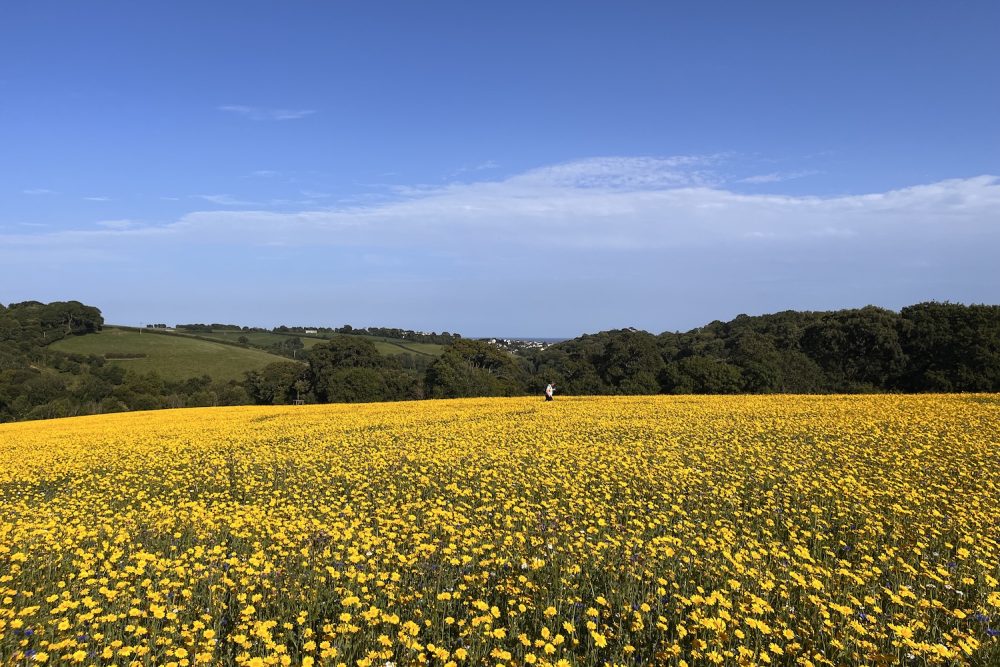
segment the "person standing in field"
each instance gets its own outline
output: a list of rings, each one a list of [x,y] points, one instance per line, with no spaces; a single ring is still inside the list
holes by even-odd
[[[553,401],[553,396],[555,385],[550,382],[545,389],[545,401]]]

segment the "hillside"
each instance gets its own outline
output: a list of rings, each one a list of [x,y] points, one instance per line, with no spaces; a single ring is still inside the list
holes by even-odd
[[[245,338],[249,345],[260,347],[268,347],[296,337],[300,339],[307,350],[327,340],[330,336],[276,333],[270,332],[213,331],[193,334],[178,332],[178,335],[191,335],[200,338],[212,338],[232,343],[238,343],[241,338]],[[438,344],[413,342],[383,337],[367,336],[360,336],[373,343],[380,354],[387,355],[413,354],[418,356],[435,357],[440,356],[445,346]]]
[[[206,375],[221,381],[242,380],[246,371],[261,369],[268,364],[288,359],[264,351],[223,344],[192,337],[146,333],[110,327],[106,327],[102,332],[68,338],[52,344],[49,348],[60,352],[101,356],[106,358],[109,363],[141,373],[155,372],[167,380],[178,380]]]

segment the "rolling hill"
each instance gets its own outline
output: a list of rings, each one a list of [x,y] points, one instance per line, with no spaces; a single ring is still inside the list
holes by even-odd
[[[203,333],[187,334],[178,331],[178,335],[191,335],[199,338],[214,339],[231,343],[235,343],[244,336],[251,345],[264,347],[298,336],[302,342],[305,348],[309,349],[327,339],[325,335],[313,335],[291,334],[264,332],[217,331]],[[373,343],[378,351],[384,355],[396,355],[408,353],[420,356],[435,357],[440,355],[444,349],[443,345],[428,343],[421,343],[375,336],[362,336],[367,340]]]
[[[166,379],[177,380],[208,375],[217,380],[242,380],[244,372],[261,368],[270,363],[289,359],[259,350],[221,343],[188,336],[158,334],[110,327],[106,327],[102,332],[64,339],[51,345],[51,349],[62,352],[103,356],[111,363],[142,373],[154,371]]]
[[[178,380],[207,375],[217,380],[242,380],[246,371],[257,369],[277,361],[288,361],[288,358],[241,344],[238,339],[245,337],[250,346],[265,347],[292,338],[295,334],[258,332],[221,331],[198,333],[152,331],[110,326],[106,326],[102,332],[64,339],[51,345],[51,349],[61,352],[102,356],[111,363],[143,373],[154,371],[166,379]],[[430,358],[439,356],[444,349],[442,345],[404,341],[378,337],[365,336],[382,355],[412,354],[418,357]],[[298,336],[308,350],[327,339],[321,336]]]

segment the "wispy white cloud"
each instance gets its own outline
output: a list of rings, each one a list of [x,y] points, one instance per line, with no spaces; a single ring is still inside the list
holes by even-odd
[[[819,173],[817,170],[801,170],[803,171],[779,172],[773,172],[765,174],[753,175],[739,180],[740,183],[755,184],[760,184],[777,183],[815,175]]]
[[[30,195],[34,196],[39,195],[47,195],[58,194],[57,192],[50,189],[44,188],[34,188],[32,189],[28,189],[22,190],[22,193],[26,195]]]
[[[228,194],[201,194],[194,197],[222,206],[233,207],[251,207],[262,206],[262,202],[244,200],[234,197]]]
[[[260,178],[272,178],[281,174],[275,170],[269,170],[263,169],[251,172],[250,176]]]
[[[534,169],[502,180],[397,188],[394,198],[288,212],[266,209],[307,204],[328,196],[323,192],[301,191],[308,199],[245,200],[229,194],[202,194],[194,197],[222,207],[253,209],[236,211],[216,210],[194,211],[159,229],[177,237],[247,244],[285,242],[301,245],[464,247],[526,246],[559,249],[601,248],[638,249],[692,247],[718,243],[828,238],[848,240],[943,234],[956,238],[979,233],[1000,233],[1000,177],[988,176],[950,180],[876,193],[825,197],[742,193],[713,184],[713,177],[703,175],[715,157],[637,158],[614,157],[583,160]]]
[[[256,210],[190,212],[168,228],[171,233],[205,239],[229,238],[245,243],[287,243],[305,245],[436,247],[460,249],[501,246],[564,249],[604,248],[633,249],[700,247],[718,243],[791,242],[822,238],[850,241],[906,235],[915,237],[947,234],[953,238],[998,230],[996,211],[1000,210],[1000,179],[990,176],[953,180],[878,193],[830,197],[748,194],[700,183],[701,160],[604,158],[537,169],[502,180],[400,188],[393,200],[287,212],[267,211],[261,202]],[[205,195],[201,198],[223,206],[249,207],[255,204],[225,195]],[[297,202],[272,200],[266,204],[288,206]]]
[[[127,219],[117,219],[115,220],[106,220],[97,222],[96,225],[103,228],[111,230],[123,230],[134,229],[140,227],[142,223]]]
[[[499,168],[500,164],[494,160],[490,159],[480,163],[468,169],[471,171],[479,171],[495,169]]]
[[[62,266],[66,257],[98,257],[103,262],[174,265],[196,249],[211,248],[221,285],[226,271],[264,255],[270,273],[252,284],[255,297],[273,290],[273,273],[311,267],[314,285],[344,284],[329,308],[347,302],[399,309],[440,309],[447,292],[456,311],[475,309],[489,293],[492,312],[515,312],[537,303],[536,316],[550,319],[553,327],[599,300],[605,325],[641,324],[650,303],[679,305],[710,318],[770,308],[821,308],[839,304],[903,305],[925,299],[994,300],[1000,285],[991,251],[1000,245],[1000,177],[985,175],[862,194],[815,196],[739,192],[714,178],[715,158],[609,158],[589,159],[543,167],[502,179],[397,189],[390,200],[364,200],[330,206],[291,200],[245,201],[226,194],[196,197],[221,209],[192,211],[169,223],[156,225],[114,220],[71,231],[42,229],[0,234],[0,284],[43,266]],[[512,276],[538,276],[543,272],[547,279],[512,287]],[[329,293],[304,294],[301,299],[330,299]],[[375,268],[363,257],[384,258]],[[693,325],[708,319],[689,314]]]
[[[82,198],[87,201],[100,202],[104,202],[111,201],[111,198],[104,196],[88,196]]]
[[[721,155],[659,157],[603,157],[583,159],[534,169],[508,179],[511,183],[540,187],[628,191],[648,191],[686,186],[708,186],[718,183],[719,179],[711,168],[720,162],[725,156]]]
[[[235,114],[254,120],[262,121],[263,120],[280,121],[301,119],[317,113],[314,109],[277,109],[240,105],[224,105],[217,107],[218,110]]]
[[[461,167],[450,174],[450,177],[454,177],[462,174],[479,172],[489,170],[497,169],[501,166],[499,163],[493,160],[488,160],[469,166],[465,166]]]
[[[250,208],[267,210],[272,209],[286,209],[290,207],[306,207],[316,205],[317,200],[328,198],[332,195],[327,193],[305,190],[299,192],[304,196],[299,198],[275,198],[256,200],[243,199],[229,194],[206,194],[194,195],[193,197],[227,208]]]

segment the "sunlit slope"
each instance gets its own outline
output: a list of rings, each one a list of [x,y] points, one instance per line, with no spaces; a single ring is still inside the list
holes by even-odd
[[[155,371],[166,379],[177,380],[208,375],[217,380],[242,380],[246,371],[259,369],[272,362],[289,361],[287,358],[257,350],[181,336],[139,332],[121,329],[108,328],[99,333],[67,338],[52,344],[52,349],[62,352],[106,356],[110,363],[142,373]],[[146,355],[136,358],[123,358],[131,355]]]
[[[294,333],[256,332],[228,331],[214,331],[206,333],[199,332],[194,334],[200,338],[209,338],[232,342],[237,342],[241,338],[245,338],[250,344],[264,347],[285,341],[291,338],[298,338],[302,341],[304,349],[310,349],[316,345],[326,342],[331,336],[307,335],[298,335]],[[397,339],[374,336],[357,335],[375,346],[379,353],[385,355],[398,355],[407,353],[422,356],[433,357],[440,356],[446,346],[438,344],[413,342]]]
[[[99,664],[341,664],[606,664],[997,664],[1000,605],[1000,488],[998,396],[787,397],[737,397],[496,399],[332,406],[214,408],[125,414],[0,425],[0,662],[22,664],[43,659]]]

